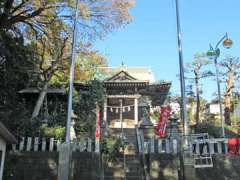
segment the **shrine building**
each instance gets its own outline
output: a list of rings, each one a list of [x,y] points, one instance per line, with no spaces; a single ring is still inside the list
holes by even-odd
[[[103,122],[105,122],[106,126],[110,128],[121,128],[123,125],[123,128],[135,128],[143,118],[144,116],[149,115],[150,110],[154,107],[163,105],[169,92],[170,87],[171,85],[171,81],[156,81],[152,72],[149,67],[128,67],[123,65],[119,67],[105,67],[100,69],[105,75],[103,81],[106,92],[103,111]]]
[[[123,65],[117,67],[102,67],[98,70],[102,73],[102,77],[98,77],[98,80],[101,80],[105,89],[106,94],[102,111],[102,119],[106,127],[113,128],[135,128],[143,118],[144,116],[148,116],[152,108],[164,105],[165,101],[170,89],[171,85],[171,81],[156,81],[154,75],[149,67],[130,67]],[[56,102],[55,109],[57,108],[59,112],[63,109],[66,109],[67,93],[65,89],[61,88],[53,88],[49,87],[47,91],[47,95],[45,98],[45,102],[48,96],[48,103],[54,104]],[[38,88],[27,88],[18,92],[23,95],[28,102],[27,104],[34,104],[38,96],[39,92]],[[75,81],[74,86],[79,90],[86,90],[88,85],[81,82]],[[64,104],[58,107],[57,102],[64,102]],[[44,108],[41,109],[44,111]]]

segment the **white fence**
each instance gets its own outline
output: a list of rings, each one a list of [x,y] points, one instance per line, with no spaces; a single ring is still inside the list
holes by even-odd
[[[12,151],[15,152],[23,151],[28,152],[41,152],[39,151],[46,152],[50,152],[59,151],[61,143],[63,143],[63,141],[54,139],[55,138],[50,138],[28,137],[21,137],[19,143],[17,144],[13,144],[12,147]],[[91,140],[93,139],[88,138],[84,138],[79,141],[75,141],[71,142],[71,146],[73,151],[88,152],[94,152],[94,141]]]
[[[228,140],[224,138],[221,138],[217,139],[207,139],[201,140],[203,139],[197,139],[190,141],[190,144],[188,150],[190,154],[200,154],[204,153],[217,154],[227,154],[228,152]],[[176,154],[182,150],[180,141],[176,139],[156,139],[152,138],[152,139],[145,140],[144,145],[144,152],[145,154],[150,153],[161,153],[172,154]]]

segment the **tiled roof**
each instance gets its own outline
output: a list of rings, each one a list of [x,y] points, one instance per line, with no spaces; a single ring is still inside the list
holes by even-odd
[[[122,71],[124,71],[128,73],[130,75],[138,80],[142,80],[151,82],[155,82],[154,74],[153,73],[149,67],[130,67],[122,65],[123,66],[115,67],[100,67],[101,71],[103,71],[108,77],[113,76],[113,75]]]
[[[47,93],[50,94],[66,94],[66,90],[63,88],[48,88]],[[30,88],[23,89],[18,92],[21,94],[25,94],[30,93],[30,94],[34,93],[38,93],[41,91],[37,88],[32,87]]]

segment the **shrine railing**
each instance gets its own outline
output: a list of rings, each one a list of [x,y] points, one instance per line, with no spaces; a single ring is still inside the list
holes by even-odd
[[[17,144],[13,144],[10,149],[11,151],[16,152],[59,152],[60,146],[63,141],[58,139],[53,138],[27,137],[22,137]],[[228,154],[229,152],[228,143],[228,139],[222,138],[218,138],[216,139],[197,139],[190,141],[189,149],[191,154],[200,154],[204,153],[217,154]],[[163,139],[158,139],[152,138],[150,139],[144,139],[142,150],[145,154],[153,153],[166,154],[177,154],[182,150],[180,141],[176,139],[167,138]],[[78,141],[74,141],[71,143],[72,151],[77,152],[75,151],[82,152],[95,152],[95,143],[92,139],[88,138],[83,138]]]
[[[17,144],[12,144],[12,146],[10,150],[14,152],[57,152],[60,150],[60,146],[63,141],[58,139],[52,138],[47,138],[41,137],[43,138],[37,137],[21,137]],[[81,141],[72,141],[71,144],[72,151],[87,152],[94,152],[95,150],[94,146],[94,142],[92,139],[88,138],[83,138],[79,140]]]
[[[228,154],[228,139],[222,138],[219,138],[215,139],[203,139],[205,140],[197,139],[193,140],[188,143],[190,143],[189,148],[189,153],[192,154],[200,154],[204,153],[217,154]],[[163,139],[158,139],[152,138],[144,141],[144,153],[146,154],[151,153],[170,154],[176,154],[182,151],[181,144],[180,140],[167,138]]]

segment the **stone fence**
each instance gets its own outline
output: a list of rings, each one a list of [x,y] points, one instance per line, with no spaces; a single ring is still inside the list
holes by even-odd
[[[37,137],[21,137],[18,143],[19,144],[13,144],[11,149],[13,152],[17,152],[19,151],[24,152],[22,151],[29,152],[40,152],[38,151],[46,152],[50,152],[59,151],[61,143],[63,143],[63,141],[58,139],[58,140],[54,138],[47,138],[41,137],[43,138]],[[94,152],[95,150],[94,145],[95,147],[94,142],[92,139],[88,138],[83,138],[79,140],[81,141],[73,141],[71,144],[72,150],[73,152],[77,151],[82,152]]]
[[[215,154],[228,154],[228,139],[224,138],[220,138],[216,139],[196,139],[189,141],[190,144],[188,150],[190,154],[200,154],[204,153]],[[144,143],[144,152],[145,154],[152,153],[159,153],[172,154],[176,154],[182,150],[180,141],[176,139],[172,139],[168,138],[164,139],[158,139],[153,138],[146,140],[145,138]]]
[[[14,152],[22,151],[31,152],[40,152],[38,151],[47,152],[55,152],[53,151],[59,152],[60,146],[63,141],[53,138],[25,137],[21,137],[18,144],[13,144],[11,150]],[[216,139],[196,139],[189,141],[190,143],[189,150],[190,154],[199,154],[203,153],[218,154],[228,154],[228,139],[222,138]],[[144,140],[144,145],[143,149],[145,154],[151,153],[170,154],[176,154],[182,150],[180,141],[176,139],[167,138],[163,139],[158,139],[153,138]],[[95,152],[95,143],[92,139],[88,138],[83,138],[78,141],[74,141],[71,143],[73,152]]]

